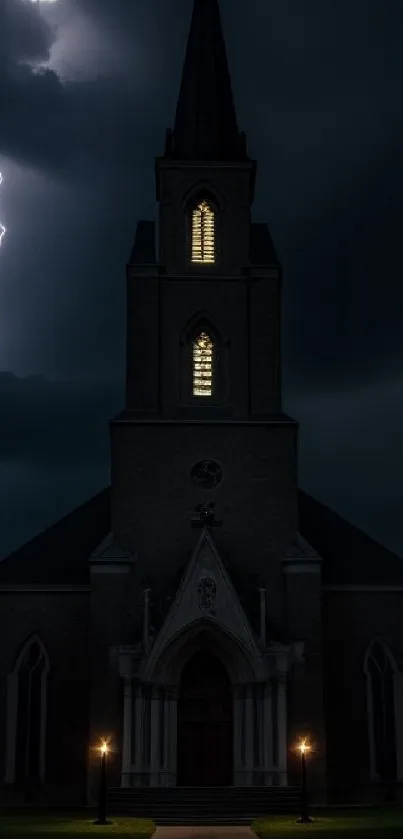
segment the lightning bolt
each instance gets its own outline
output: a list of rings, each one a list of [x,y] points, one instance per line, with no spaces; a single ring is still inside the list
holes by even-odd
[[[4,225],[0,222],[0,246],[1,248],[2,241],[4,236],[6,232],[6,229]],[[1,172],[0,173],[0,186],[1,186],[3,178]]]

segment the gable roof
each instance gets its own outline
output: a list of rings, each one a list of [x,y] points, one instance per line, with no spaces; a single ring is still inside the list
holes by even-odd
[[[89,585],[89,556],[109,532],[109,489],[105,489],[84,504],[78,507],[0,562],[0,585],[36,584],[73,585]]]
[[[59,585],[89,585],[90,580],[89,557],[109,534],[109,502],[110,492],[107,488],[44,531],[0,562],[0,585],[36,584]],[[403,560],[309,495],[299,490],[300,534],[323,558],[322,569],[323,583],[329,585],[403,585]]]
[[[201,617],[207,620],[214,618],[214,623],[230,636],[240,639],[244,651],[256,669],[255,676],[258,676],[260,660],[258,647],[249,621],[237,595],[231,579],[220,556],[211,533],[203,528],[190,560],[187,565],[167,615],[154,644],[147,667],[151,671],[158,660],[163,650],[177,639],[185,627],[195,626]]]
[[[299,490],[299,527],[302,535],[323,559],[322,568],[323,583],[333,585],[396,585],[403,584],[403,560],[370,537],[345,519],[304,492]]]

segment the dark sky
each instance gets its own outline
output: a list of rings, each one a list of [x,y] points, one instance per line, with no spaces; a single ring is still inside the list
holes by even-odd
[[[107,420],[123,407],[125,316],[125,270],[137,219],[155,217],[154,156],[163,152],[165,129],[172,125],[193,0],[0,0],[0,221],[8,228],[0,249],[0,375],[0,555],[7,553],[109,482]],[[220,0],[240,126],[247,133],[249,153],[258,160],[258,186],[253,218],[268,222],[284,268],[283,326],[284,408],[301,422],[301,486],[403,556],[401,509],[403,494],[403,314],[402,239],[403,211],[402,0]]]

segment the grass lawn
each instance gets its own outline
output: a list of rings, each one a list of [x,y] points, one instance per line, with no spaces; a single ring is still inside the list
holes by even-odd
[[[0,815],[0,839],[23,839],[23,837],[31,837],[35,839],[64,839],[76,837],[99,836],[106,837],[125,836],[131,839],[147,839],[152,836],[156,826],[152,821],[133,818],[110,818],[111,824],[104,826],[97,826],[92,823],[97,815],[86,812],[75,815],[71,814],[66,815],[56,814],[31,814]]]
[[[280,839],[285,836],[293,839],[299,835],[305,837],[311,834],[317,837],[323,836],[327,839],[396,839],[403,836],[403,807],[390,809],[382,808],[369,810],[345,811],[331,811],[321,814],[312,812],[313,823],[307,825],[297,824],[295,818],[286,817],[276,817],[256,820],[252,824],[252,828],[260,839]]]

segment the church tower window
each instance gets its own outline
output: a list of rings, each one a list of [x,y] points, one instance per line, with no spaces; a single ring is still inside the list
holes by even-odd
[[[191,261],[195,264],[214,264],[216,260],[216,244],[215,239],[216,235],[215,224],[215,213],[211,206],[207,201],[203,200],[197,204],[192,213],[191,253]]]
[[[214,343],[209,335],[206,331],[202,331],[197,336],[193,342],[193,396],[198,397],[211,397],[213,393],[214,359],[215,349]]]

